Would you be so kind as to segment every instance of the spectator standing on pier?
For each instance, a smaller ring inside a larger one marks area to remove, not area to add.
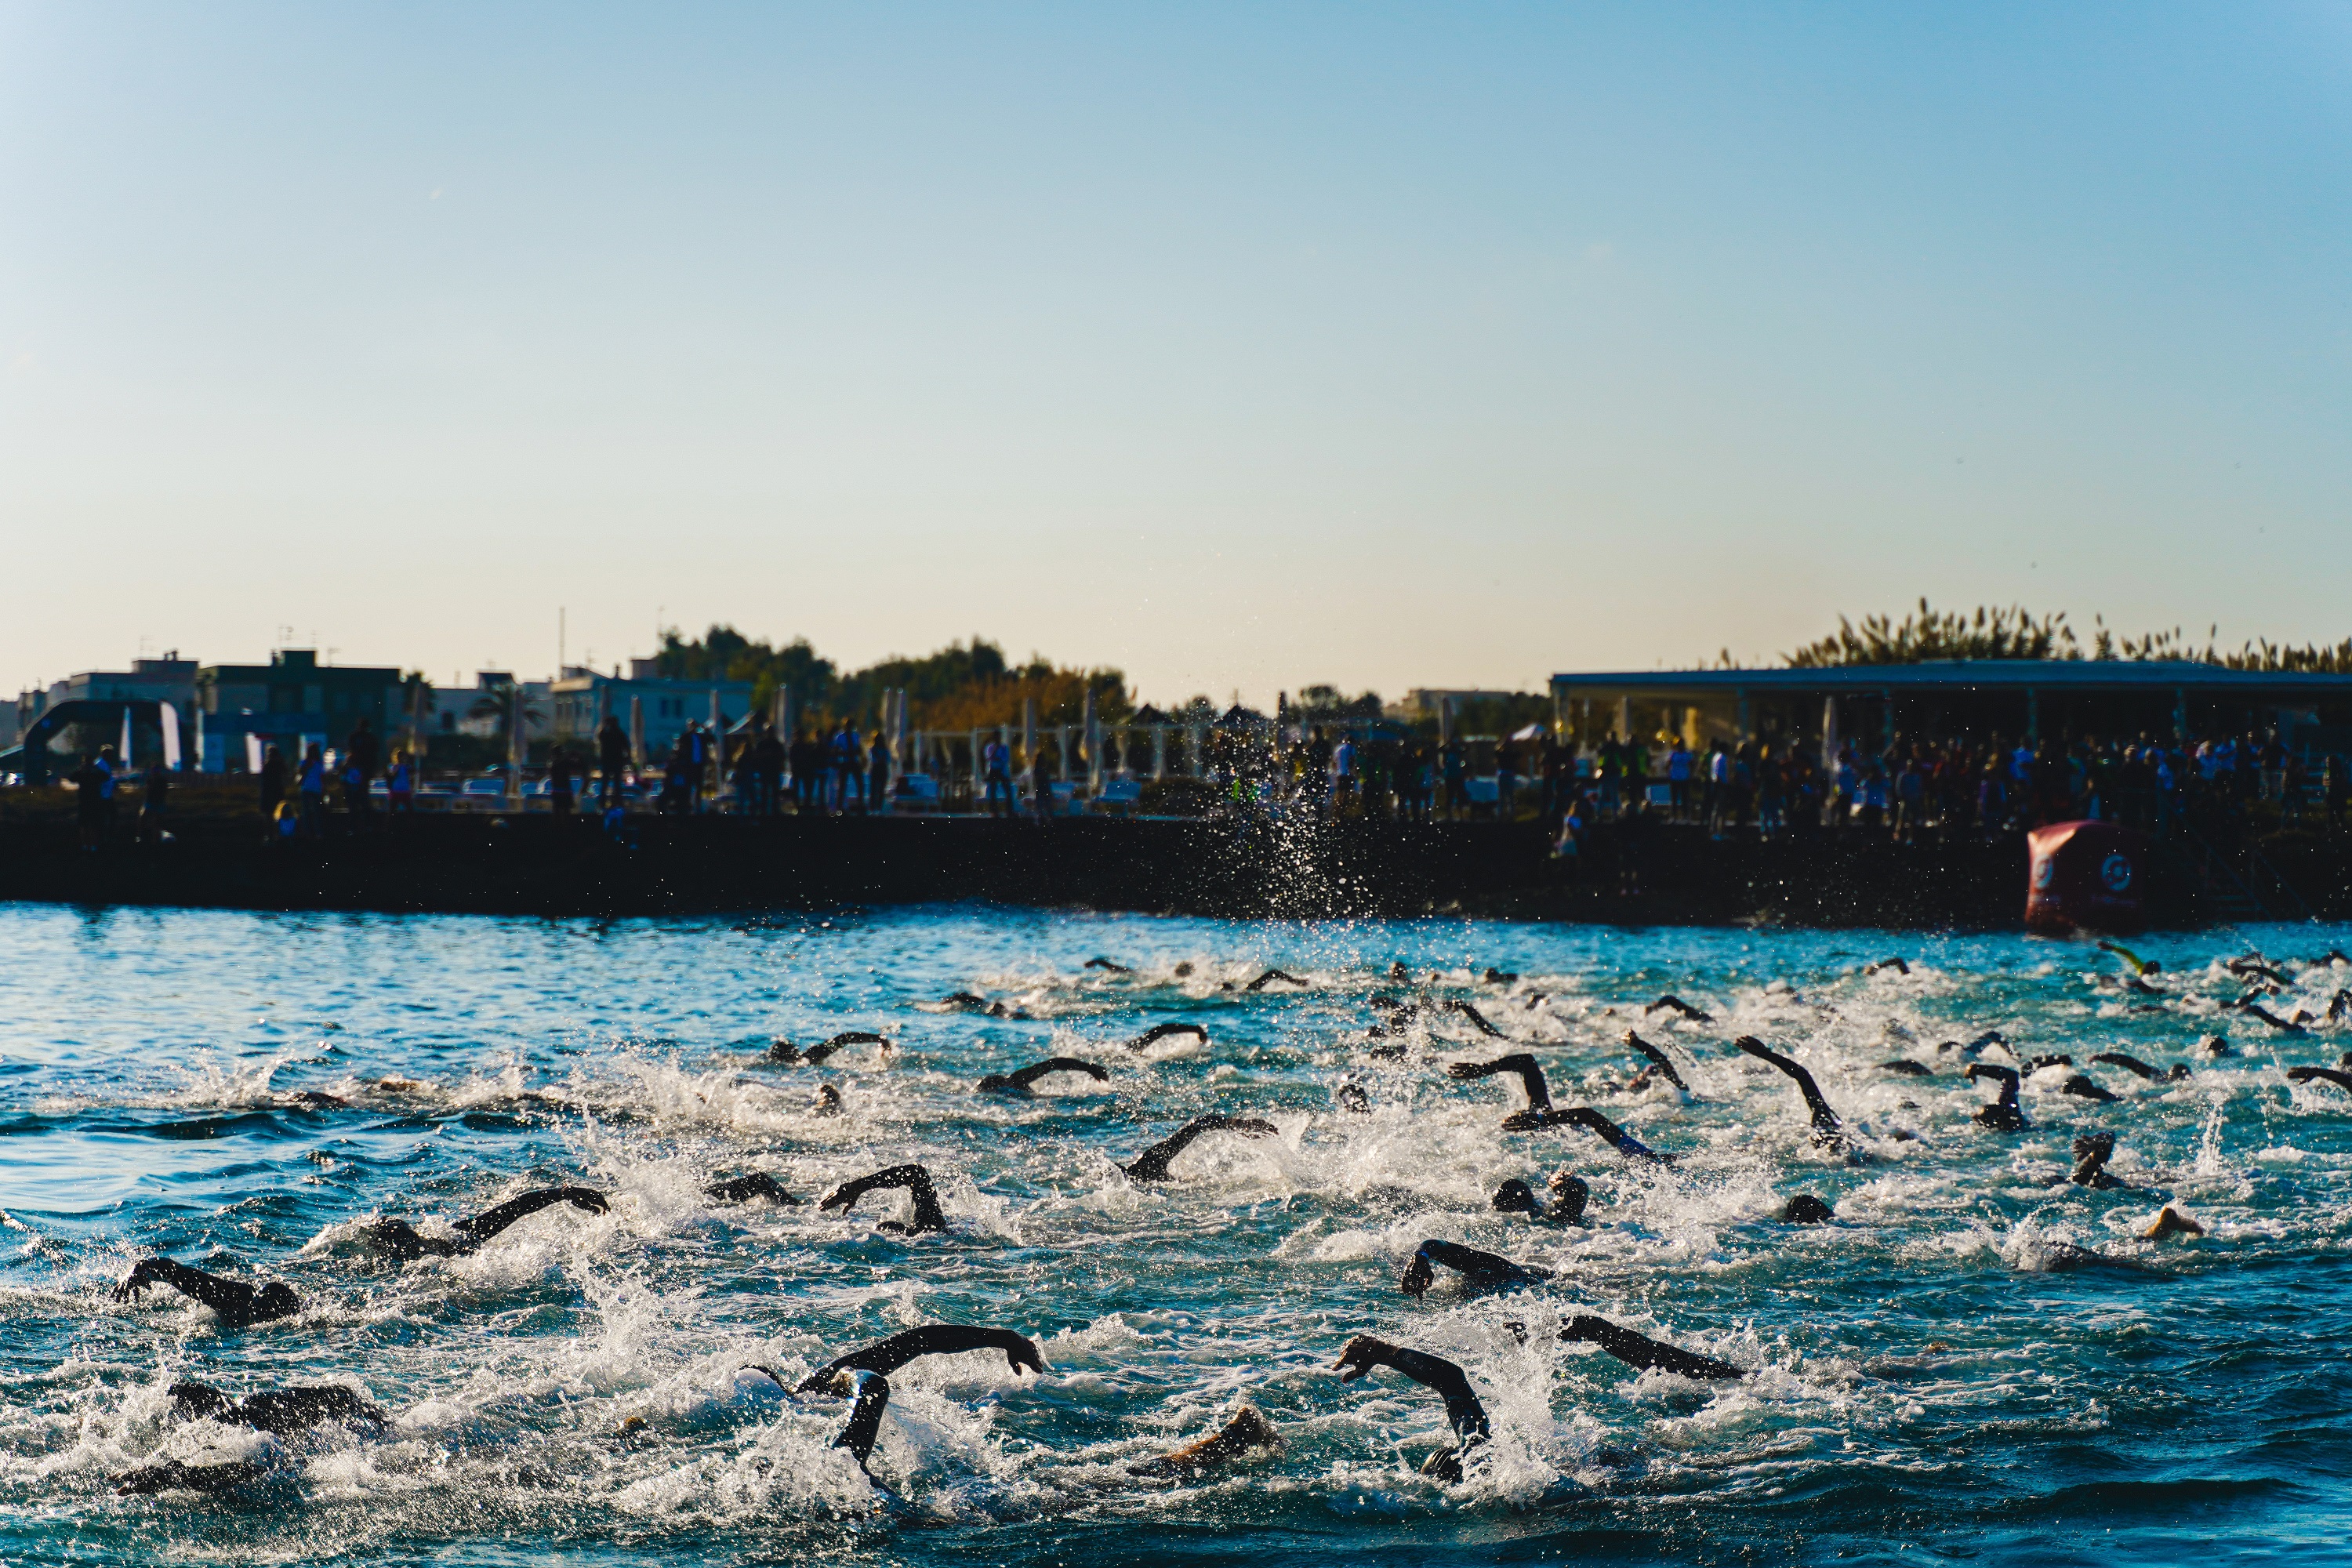
[[[1711,742],[1706,784],[1706,816],[1710,837],[1718,840],[1724,838],[1727,824],[1735,818],[1733,800],[1733,758],[1722,740]]]
[[[1457,737],[1447,741],[1441,749],[1441,761],[1450,818],[1460,819],[1467,816],[1468,805],[1466,788],[1466,751],[1461,740]]]
[[[1498,822],[1509,822],[1515,819],[1516,797],[1519,767],[1518,742],[1507,735],[1496,746],[1496,817]]]
[[[599,805],[606,811],[620,805],[625,778],[632,762],[629,738],[616,716],[608,713],[596,731],[599,773]]]
[[[573,814],[575,807],[575,777],[573,764],[567,748],[559,742],[550,752],[548,776],[552,814],[567,818]]]
[[[258,778],[260,807],[265,823],[265,836],[275,833],[274,824],[279,806],[286,798],[288,784],[288,763],[279,747],[272,743],[267,749]]]
[[[410,752],[404,748],[395,750],[387,776],[389,815],[403,817],[413,813],[416,768]]]
[[[1332,751],[1330,765],[1332,795],[1335,813],[1351,813],[1356,810],[1359,787],[1358,751],[1351,736],[1343,731]]]
[[[105,837],[106,809],[105,789],[111,778],[103,753],[93,751],[69,776],[76,792],[76,816],[80,846],[86,851],[97,851]]]
[[[307,747],[297,775],[297,784],[299,795],[299,820],[301,832],[307,837],[316,837],[322,831],[327,773],[322,744],[311,742]]]
[[[785,743],[772,725],[763,725],[759,738],[753,749],[761,813],[764,816],[777,815],[782,811],[783,782],[788,758]]]
[[[1001,737],[992,737],[982,748],[983,806],[988,816],[1010,817],[1014,814],[1014,798],[1011,776],[1011,757],[1009,750]]]
[[[1677,737],[1666,759],[1670,819],[1677,821],[1687,820],[1690,811],[1690,786],[1694,759],[1684,741]]]
[[[866,751],[866,801],[869,815],[887,812],[891,765],[890,747],[885,729],[877,728]]]
[[[369,720],[362,716],[346,741],[343,773],[346,812],[354,819],[354,826],[363,824],[372,810],[372,784],[382,763],[379,742]]]
[[[142,795],[136,827],[136,836],[141,842],[153,844],[161,841],[171,779],[170,771],[159,757],[149,764],[142,773]]]

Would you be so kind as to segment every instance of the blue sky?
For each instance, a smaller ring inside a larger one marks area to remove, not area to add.
[[[1032,7],[30,5],[0,2],[0,506],[15,595],[0,626],[0,687],[174,647],[211,660],[257,658],[280,636],[433,673],[552,667],[561,606],[573,659],[647,652],[658,622],[806,637],[850,663],[978,633],[1069,662],[1121,664],[1155,700],[1289,686],[1535,685],[1555,669],[1770,657],[1854,612],[2012,600],[2120,625],[2332,641],[2350,634],[2344,526],[2352,476],[2352,8],[2344,5]]]

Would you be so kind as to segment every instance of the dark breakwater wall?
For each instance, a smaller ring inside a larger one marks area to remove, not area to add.
[[[958,900],[1240,917],[1335,918],[1439,913],[1599,922],[2002,929],[2019,924],[2025,886],[2023,840],[1903,846],[1842,834],[1774,842],[1711,840],[1694,829],[1658,832],[1643,851],[1639,890],[1627,892],[1614,868],[1579,877],[1550,857],[1547,839],[1530,825],[1350,823],[1250,828],[1212,821],[1068,819],[1042,824],[965,818],[635,818],[625,840],[578,819],[420,816],[369,832],[292,844],[263,843],[249,818],[180,818],[170,844],[79,849],[68,822],[0,822],[0,899],[110,904],[622,917]],[[2159,902],[2159,924],[2195,924],[2195,901],[2178,889]]]

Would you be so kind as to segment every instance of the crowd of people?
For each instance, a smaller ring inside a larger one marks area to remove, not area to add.
[[[2334,752],[2313,757],[2271,731],[2182,740],[1977,736],[1892,740],[1875,749],[1847,742],[1826,759],[1817,741],[1609,737],[1582,745],[1535,728],[1498,741],[1304,728],[1292,734],[1269,728],[1209,731],[1197,753],[1200,774],[1167,801],[1175,810],[1416,822],[1475,820],[1537,823],[1573,859],[1603,830],[1629,841],[1667,824],[1701,827],[1713,837],[1795,836],[1822,831],[1885,835],[1899,842],[2017,832],[2053,821],[2116,820],[2164,837],[2185,826],[2206,835],[2240,826],[2256,805],[2282,827],[2340,823],[2352,798],[2352,765]],[[554,814],[573,815],[588,796],[607,819],[638,803],[663,814],[834,815],[957,804],[999,817],[1055,808],[1057,777],[1139,780],[1143,770],[1107,734],[1091,759],[1080,742],[1065,760],[1049,736],[1029,754],[986,736],[972,757],[930,749],[918,761],[846,719],[790,736],[761,722],[728,735],[689,723],[662,754],[641,760],[618,721],[607,717],[587,748],[559,742],[546,757],[544,795]],[[338,805],[348,831],[366,828],[380,809],[394,818],[415,809],[421,769],[408,748],[385,749],[364,720],[336,752],[313,740],[295,753],[268,745],[255,780],[267,834],[273,839],[323,837]],[[70,777],[85,847],[113,837],[118,788],[129,774],[111,746],[92,752]],[[139,837],[159,837],[173,776],[159,760],[140,773]]]

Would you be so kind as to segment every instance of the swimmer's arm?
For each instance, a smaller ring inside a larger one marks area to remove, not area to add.
[[[1651,1339],[1594,1316],[1580,1315],[1573,1318],[1562,1331],[1562,1338],[1593,1342],[1610,1355],[1639,1370],[1657,1368],[1683,1376],[1703,1380],[1729,1380],[1748,1375],[1743,1368]]]
[[[1690,1090],[1674,1063],[1663,1050],[1640,1037],[1636,1032],[1628,1029],[1624,1037],[1625,1043],[1662,1070],[1671,1082],[1686,1093]]]
[[[1042,1359],[1035,1342],[1013,1331],[959,1324],[931,1324],[911,1329],[844,1355],[803,1380],[794,1392],[810,1392],[824,1387],[844,1371],[863,1371],[887,1374],[925,1355],[961,1353],[974,1350],[999,1349],[1005,1354],[1010,1369],[1017,1373],[1024,1368],[1043,1375]]]
[[[1073,1058],[1055,1057],[1008,1075],[1012,1081],[1025,1088],[1034,1085],[1039,1079],[1055,1072],[1074,1072],[1085,1074],[1098,1081],[1107,1081],[1109,1075],[1101,1066]]]
[[[1275,1135],[1278,1129],[1262,1120],[1211,1114],[1195,1119],[1165,1140],[1147,1149],[1125,1171],[1131,1179],[1158,1181],[1167,1179],[1171,1162],[1191,1143],[1208,1131],[1223,1130],[1244,1132],[1255,1136]]]
[[[1341,1372],[1342,1381],[1353,1381],[1383,1365],[1439,1394],[1444,1401],[1450,1423],[1458,1438],[1486,1437],[1491,1434],[1487,1415],[1459,1366],[1446,1360],[1360,1335],[1348,1344],[1334,1369]]]
[[[603,1193],[584,1187],[567,1186],[533,1191],[519,1195],[478,1215],[457,1222],[451,1227],[478,1243],[486,1241],[520,1220],[546,1208],[566,1202],[588,1213],[608,1213],[609,1205]]]
[[[131,1300],[153,1284],[162,1283],[211,1309],[225,1319],[242,1318],[250,1314],[254,1300],[254,1288],[160,1257],[142,1259],[124,1281],[111,1292],[115,1300]]]

